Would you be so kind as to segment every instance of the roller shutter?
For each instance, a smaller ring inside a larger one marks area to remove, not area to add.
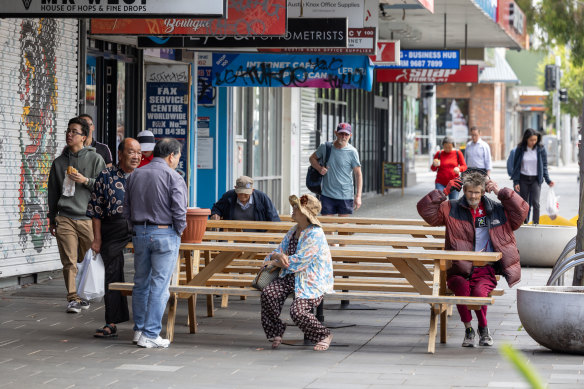
[[[310,155],[317,149],[316,138],[316,93],[317,89],[313,88],[301,88],[300,97],[301,95],[300,108],[301,115],[300,148],[300,188],[301,194],[311,193],[306,187],[305,181],[307,170],[310,165],[309,160]]]
[[[51,163],[65,145],[65,132],[68,120],[76,115],[78,86],[77,71],[78,21],[70,19],[0,19],[0,278],[53,270],[61,268],[56,241],[50,234],[47,216],[47,184]]]

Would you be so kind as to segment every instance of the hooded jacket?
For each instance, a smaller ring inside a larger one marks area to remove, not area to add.
[[[486,213],[490,239],[494,250],[502,253],[502,258],[494,264],[496,273],[504,276],[509,286],[513,286],[519,282],[521,278],[520,258],[513,231],[521,226],[527,215],[529,206],[519,195],[509,188],[502,188],[497,196],[501,203],[496,202],[485,196],[481,198]],[[448,200],[442,191],[433,190],[418,202],[417,209],[421,217],[429,224],[433,226],[446,225],[445,249],[460,251],[475,251],[475,229],[469,203],[464,196],[457,200]],[[460,275],[466,278],[470,277],[473,267],[471,261],[453,261],[453,265],[448,271],[448,276],[455,275]]]
[[[63,150],[62,154],[53,161],[50,172],[48,183],[48,204],[49,210],[48,217],[51,224],[55,224],[55,217],[59,215],[78,220],[83,220],[91,219],[86,214],[90,195],[94,185],[95,179],[106,166],[102,157],[96,153],[96,148],[87,145],[76,153],[72,153],[68,147]],[[78,170],[81,174],[90,180],[87,184],[75,183],[75,194],[71,197],[62,196],[63,188],[63,184],[68,166],[72,166]]]

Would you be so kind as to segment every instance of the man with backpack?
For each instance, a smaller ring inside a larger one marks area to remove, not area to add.
[[[321,215],[329,215],[348,216],[361,206],[362,184],[362,174],[358,151],[349,142],[352,135],[352,126],[347,123],[340,123],[335,132],[336,140],[329,145],[330,153],[327,157],[327,144],[323,143],[309,158],[311,166],[323,176],[322,183],[322,192],[320,198],[322,205]],[[353,173],[356,181],[356,193],[354,193]],[[320,165],[319,160],[324,162],[324,166]]]

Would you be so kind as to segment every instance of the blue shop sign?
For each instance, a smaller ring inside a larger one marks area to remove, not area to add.
[[[474,1],[492,20],[496,22],[497,9],[498,5],[497,4],[497,0],[474,0]]]
[[[411,69],[460,69],[460,54],[459,50],[400,50],[400,65],[376,65],[376,68],[388,68]]]
[[[213,76],[212,85],[220,87],[242,86],[247,87],[298,87],[359,89],[372,90],[373,76],[373,69],[367,56],[314,55],[264,54],[239,54],[213,53]]]

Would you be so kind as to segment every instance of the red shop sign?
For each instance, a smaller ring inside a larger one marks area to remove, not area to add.
[[[259,2],[255,1],[245,2],[228,0],[227,19],[166,18],[160,19],[92,19],[90,27],[91,34],[120,35],[195,35],[218,36],[280,36],[286,34],[286,0],[267,0]]]
[[[461,65],[460,69],[376,69],[377,82],[408,83],[478,83],[479,71],[478,65]]]
[[[377,41],[377,51],[376,55],[369,56],[370,60],[375,64],[389,64],[393,65],[396,64],[400,57],[400,41]]]

